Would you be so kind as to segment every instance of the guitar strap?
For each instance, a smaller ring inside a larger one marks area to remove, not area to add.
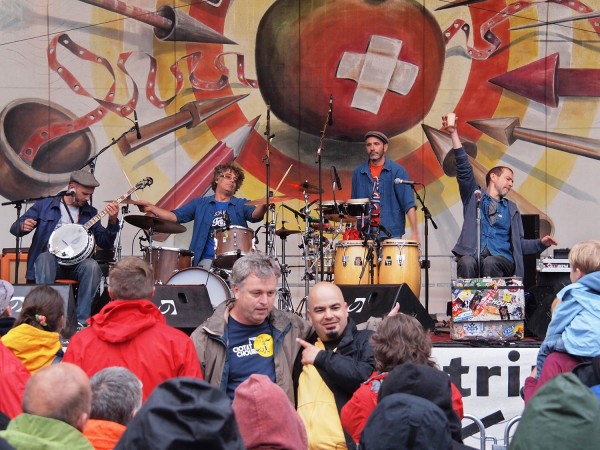
[[[62,202],[64,206],[71,221],[71,223],[75,223],[72,215],[71,214],[70,210],[67,204],[66,203],[64,196],[62,198]]]

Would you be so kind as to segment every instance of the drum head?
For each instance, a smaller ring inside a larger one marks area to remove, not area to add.
[[[169,278],[166,285],[205,285],[207,289],[212,306],[215,308],[224,301],[234,297],[226,282],[219,276],[201,267],[191,267],[179,271]]]

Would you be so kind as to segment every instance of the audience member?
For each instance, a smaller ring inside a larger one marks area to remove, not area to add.
[[[231,277],[235,299],[231,302],[224,302],[216,308],[214,314],[195,330],[191,336],[201,363],[205,379],[212,385],[221,389],[233,398],[235,389],[252,374],[262,374],[267,376],[284,390],[292,404],[294,400],[292,376],[293,365],[300,348],[295,338],[305,338],[310,331],[310,325],[297,315],[273,308],[277,290],[277,283],[281,273],[278,262],[264,253],[252,252],[235,261]]]
[[[563,373],[550,380],[538,390],[526,406],[513,437],[509,445],[509,450],[583,449],[592,449],[597,448],[600,437],[600,403],[597,396],[572,373]]]
[[[147,450],[188,450],[206,449],[243,450],[245,447],[236,422],[230,399],[220,390],[201,380],[189,378],[174,378],[166,381],[158,386],[131,421],[114,450],[142,449]]]
[[[452,449],[452,441],[447,417],[443,411],[432,402],[418,396],[400,393],[395,393],[384,398],[373,411],[361,435],[359,449],[364,450],[446,450]]]
[[[568,358],[557,357],[552,360],[553,367],[548,368],[548,374],[544,374],[544,381],[549,380],[550,374],[556,374],[565,367],[568,371],[581,359],[590,358],[599,354],[600,330],[600,240],[590,240],[576,244],[569,253],[569,260],[571,269],[570,278],[572,283],[562,289],[556,296],[560,301],[554,309],[547,333],[538,353],[537,364],[531,376],[534,380],[526,379],[525,397],[530,398],[538,387],[548,355],[555,351],[575,357],[574,361]]]
[[[13,295],[14,291],[13,286],[9,282],[4,280],[0,280],[0,336],[5,335],[12,327],[14,325],[15,319],[11,314],[10,301]]]
[[[359,441],[360,434],[367,421],[368,417],[375,408],[380,387],[389,372],[399,365],[407,363],[421,364],[436,368],[436,363],[431,359],[432,345],[429,335],[414,317],[400,313],[401,314],[387,316],[380,324],[376,332],[371,338],[371,345],[374,351],[375,363],[375,370],[367,381],[360,386],[342,409],[341,414],[341,422],[345,431],[352,436],[355,442]],[[452,396],[452,406],[460,419],[464,416],[462,400],[462,396],[456,387],[451,382]]]
[[[298,357],[294,373],[297,389],[297,410],[305,425],[309,442],[309,449],[354,448],[352,437],[344,434],[340,421],[340,411],[361,383],[368,379],[374,368],[374,357],[369,341],[373,331],[365,330],[359,331],[348,313],[348,307],[339,286],[328,282],[320,282],[312,287],[308,295],[307,312],[315,331],[306,341],[297,339],[304,349]]]
[[[26,386],[23,401],[23,413],[13,419],[6,430],[0,432],[0,436],[7,440],[16,450],[93,450],[92,444],[80,433],[84,428],[89,416],[91,407],[91,390],[88,378],[80,368],[71,364],[63,363],[51,365],[38,371],[31,377]]]
[[[96,450],[112,450],[125,430],[127,425],[142,405],[142,383],[132,372],[123,367],[109,367],[96,373],[90,379],[92,394],[92,402],[90,418],[83,431],[84,436],[90,441]]]
[[[202,377],[200,368],[193,344],[187,335],[176,329],[167,325],[164,317],[156,306],[148,299],[154,295],[154,285],[152,271],[147,262],[135,257],[126,257],[117,262],[111,270],[110,276],[109,295],[112,300],[100,312],[89,319],[90,326],[75,334],[70,341],[64,360],[78,365],[90,376],[107,367],[120,366],[128,368],[142,381],[145,400],[157,385],[170,378],[182,376]]]
[[[64,318],[64,306],[62,297],[57,291],[49,286],[38,286],[31,290],[25,297],[20,314],[13,327],[8,333],[1,338],[4,345],[8,348],[20,359],[31,374],[53,363],[60,362],[63,356],[63,352],[59,337],[59,332],[63,328]]]
[[[22,413],[22,402],[25,386],[30,377],[30,373],[18,358],[0,341],[0,366],[2,374],[2,379],[0,383],[0,412],[4,413],[11,419]]]
[[[462,444],[462,427],[461,422],[453,407],[451,383],[449,375],[442,371],[430,366],[421,364],[406,363],[397,366],[391,371],[382,384],[379,391],[378,402],[389,395],[399,393],[410,394],[431,401],[441,409],[447,417],[451,435],[453,449],[470,448]]]
[[[298,414],[289,401],[284,391],[265,375],[253,374],[237,387],[232,405],[243,440],[248,450],[259,450],[263,449],[278,450],[305,450],[309,447],[304,425]]]

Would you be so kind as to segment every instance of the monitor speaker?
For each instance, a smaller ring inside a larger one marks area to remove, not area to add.
[[[165,317],[168,325],[172,326],[179,329],[189,335],[202,323],[213,314],[213,308],[205,285],[157,285],[154,296],[151,300]]]
[[[429,315],[423,306],[407,284],[405,283],[398,285],[338,285],[342,291],[346,302],[349,306],[349,314],[357,324],[364,323],[371,317],[381,317],[385,315],[392,309],[395,304],[399,302],[401,312],[415,317],[422,325],[426,329],[433,330],[435,326],[435,322]]]

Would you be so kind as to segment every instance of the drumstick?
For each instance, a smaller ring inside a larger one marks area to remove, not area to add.
[[[289,173],[293,165],[294,164],[291,164],[287,171],[286,171],[274,192],[278,192],[281,185]]]

